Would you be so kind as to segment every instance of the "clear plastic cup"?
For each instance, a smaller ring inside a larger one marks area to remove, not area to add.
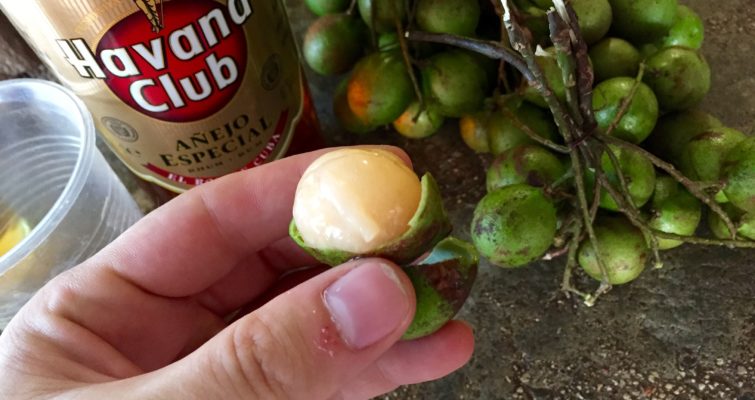
[[[9,320],[28,299],[52,277],[88,258],[110,242],[142,216],[141,211],[95,145],[95,132],[91,116],[82,102],[68,90],[54,83],[39,80],[22,79],[0,82],[0,233],[14,212],[25,224],[15,226],[20,231],[28,230],[28,234],[21,241],[0,257],[0,329],[4,328]]]

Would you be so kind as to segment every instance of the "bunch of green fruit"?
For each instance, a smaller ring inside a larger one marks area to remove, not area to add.
[[[462,141],[474,152],[488,154],[486,194],[477,205],[471,225],[471,238],[480,255],[503,267],[518,267],[568,252],[567,273],[576,265],[605,286],[624,284],[637,278],[653,258],[660,267],[659,251],[675,248],[686,242],[755,248],[755,138],[727,126],[696,107],[710,90],[710,68],[700,52],[704,31],[701,18],[691,9],[672,0],[504,0],[500,9],[485,8],[485,0],[359,0],[361,20],[351,13],[324,16],[311,27],[304,45],[305,60],[317,73],[346,73],[334,96],[334,113],[346,130],[360,134],[390,124],[403,136],[418,139],[432,135],[451,118],[457,118]],[[328,35],[319,27],[327,17],[348,20],[354,34],[329,41],[330,47],[312,45]],[[568,29],[574,50],[583,45],[586,61],[579,63],[577,56],[563,52],[548,20],[556,15]],[[512,62],[498,64],[472,51],[490,55],[491,42],[499,53],[521,54],[519,66]],[[706,220],[715,238],[696,238],[701,220]],[[487,26],[479,21],[498,21],[512,17],[505,36],[499,26]],[[590,86],[579,88],[574,76],[589,77]],[[339,68],[320,68],[319,58],[337,64]],[[434,43],[416,42],[419,30]],[[564,115],[582,123],[565,124]],[[373,36],[376,46],[362,46]],[[342,64],[346,49],[354,49]],[[503,8],[516,9],[515,13],[503,13]],[[405,10],[415,10],[412,21]],[[527,34],[515,36],[517,27]],[[578,29],[569,23],[572,14]],[[532,68],[542,73],[536,78]]]

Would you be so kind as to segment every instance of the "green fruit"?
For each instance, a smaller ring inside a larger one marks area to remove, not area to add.
[[[609,0],[613,11],[613,20],[612,29],[617,35],[634,43],[641,43],[650,42],[666,35],[675,21],[677,10],[677,0]]]
[[[640,207],[644,205],[650,198],[655,188],[655,170],[652,163],[640,153],[634,150],[610,146],[612,152],[616,157],[628,188],[629,193],[635,206]],[[601,167],[606,175],[608,180],[615,189],[620,190],[621,184],[618,175],[611,158],[608,153],[603,153],[601,160]],[[604,189],[602,189],[600,200],[600,207],[608,210],[615,211],[619,211],[619,206],[610,194]],[[589,193],[592,193],[595,182],[595,171],[591,169],[587,173]]]
[[[711,115],[699,110],[688,110],[684,111],[668,114],[660,118],[654,130],[646,142],[646,147],[656,155],[666,160],[669,160],[675,163],[680,159],[683,150],[690,139],[704,131],[723,126],[721,122]]]
[[[489,141],[487,130],[487,125],[489,118],[489,113],[482,112],[472,114],[468,114],[461,117],[459,121],[460,135],[467,146],[476,152],[481,153],[486,153],[490,152]]]
[[[391,123],[403,113],[414,97],[414,93],[411,81],[405,68],[401,54],[397,51],[373,53],[360,60],[354,68],[348,82],[346,91],[349,108],[356,118],[364,125],[374,127]]]
[[[550,55],[544,56],[536,56],[536,62],[541,68],[549,87],[557,98],[563,103],[566,98],[566,90],[563,79],[561,70],[555,57],[555,51],[552,47],[545,51]],[[535,87],[531,86],[530,82],[527,81],[522,94],[526,100],[542,108],[548,108],[546,101]]]
[[[562,162],[552,153],[544,148],[536,145],[519,145],[504,152],[495,159],[487,171],[486,180],[487,191],[491,192],[506,186],[523,183],[536,187],[544,187],[551,184],[561,177],[566,173],[566,169]]]
[[[416,260],[423,254],[437,244],[451,232],[452,226],[443,207],[440,191],[435,181],[430,174],[425,174],[421,180],[421,196],[419,205],[414,215],[410,221],[408,230],[399,237],[367,254],[355,254],[347,251],[335,249],[320,249],[311,247],[304,241],[293,219],[289,227],[289,235],[299,246],[319,261],[330,266],[339,265],[355,257],[382,257],[399,264],[409,263]]]
[[[755,213],[746,213],[729,204],[723,204],[722,208],[735,225],[737,235],[751,240],[755,240]],[[708,212],[708,225],[715,237],[722,239],[732,239],[731,234],[728,228],[722,219],[715,212]]]
[[[464,114],[472,112],[481,108],[489,88],[487,73],[474,56],[466,52],[458,50],[450,50],[432,56],[426,66],[422,68],[422,81],[423,91],[429,103],[436,107],[442,115],[450,117],[459,117]]]
[[[610,78],[621,77],[631,77],[637,75],[641,58],[639,51],[628,42],[622,39],[609,37],[602,40],[590,48],[589,55],[592,62],[596,82],[600,82]]]
[[[541,257],[551,245],[555,236],[557,225],[556,209],[552,201],[545,196],[542,190],[523,184],[518,184],[505,187],[487,194],[478,204],[475,210],[471,227],[472,239],[478,251],[492,263],[500,266],[511,267],[522,266]]]
[[[540,44],[545,45],[549,40],[549,28],[547,18],[547,13],[543,9],[530,5],[528,6],[519,8],[522,15],[522,23],[531,33],[533,37],[533,44]]]
[[[720,127],[711,129],[695,136],[688,142],[682,152],[681,158],[679,162],[681,171],[689,178],[696,180],[711,182],[719,181],[721,173],[721,164],[726,153],[748,137],[741,132],[727,127]]]
[[[739,143],[739,144],[725,155],[722,167],[722,177],[725,182],[724,192],[731,203],[740,209],[755,215],[755,137],[751,136]]]
[[[473,36],[480,17],[480,8],[477,0],[418,0],[416,6],[416,21],[419,27],[426,31],[436,33],[446,33],[465,36]]]
[[[626,112],[611,133],[611,135],[636,144],[640,143],[652,132],[658,117],[658,103],[652,89],[643,83],[639,83],[635,94]],[[623,102],[630,94],[636,83],[634,79],[626,77],[617,77],[602,82],[595,87],[593,95],[593,107],[599,128],[605,132],[617,116]]]
[[[697,50],[701,47],[704,36],[704,28],[702,20],[693,10],[688,7],[683,5],[678,5],[677,14],[673,24],[670,29],[667,35],[657,42],[659,47],[667,47],[678,46],[685,47]]]
[[[595,233],[599,248],[601,257],[604,262],[609,283],[613,285],[619,285],[627,283],[637,278],[645,268],[649,253],[644,237],[641,231],[633,225],[626,218],[619,216],[615,217],[601,216],[596,222],[594,226]],[[597,253],[592,242],[588,240],[583,243],[579,250],[578,259],[580,265],[587,274],[598,281],[602,281],[602,274],[596,257]]]
[[[703,57],[693,50],[679,47],[670,47],[659,51],[646,60],[647,70],[644,76],[643,80],[656,94],[660,107],[665,110],[682,110],[692,107],[700,102],[710,89],[710,69]]]
[[[652,43],[644,43],[646,44],[639,45],[638,49],[640,54],[641,59],[644,60],[655,54],[661,47],[659,47],[659,45]]]
[[[408,340],[426,336],[438,330],[454,317],[463,305],[471,290],[477,274],[478,260],[477,252],[472,244],[460,240],[452,237],[448,237],[437,244],[427,256],[423,258],[421,262],[402,268],[413,284],[416,298],[416,309],[413,321],[401,339]]]
[[[663,232],[687,236],[694,234],[701,220],[702,208],[700,201],[686,190],[675,180],[668,176],[661,176],[656,179],[655,191],[651,203],[651,217],[648,223],[650,227]],[[671,239],[658,238],[659,249],[664,250],[680,246],[684,242]]]
[[[549,112],[522,101],[521,97],[510,97],[505,99],[499,111],[492,113],[487,124],[487,129],[490,149],[494,156],[521,144],[537,143],[523,130],[528,127],[533,133],[550,140],[557,140],[558,130]]]
[[[340,125],[348,132],[359,134],[363,134],[373,130],[377,127],[364,122],[353,113],[348,103],[347,88],[349,79],[347,78],[342,80],[335,90],[333,98],[333,112]]]
[[[578,18],[580,29],[584,39],[588,45],[595,43],[605,36],[611,26],[612,18],[612,10],[608,0],[572,0],[571,4]]]
[[[397,32],[389,32],[387,33],[383,33],[378,36],[378,51],[387,51],[396,50],[400,48],[400,44]]]
[[[397,19],[403,22],[406,16],[406,11],[403,0],[358,0],[358,8],[361,16],[366,24],[377,32],[386,32],[395,31],[396,27],[395,22]]]
[[[344,14],[331,14],[317,19],[308,29],[303,41],[303,55],[308,65],[316,72],[322,75],[329,75],[343,73],[350,69],[363,53],[364,43],[368,39],[367,28],[362,21]]]
[[[331,14],[338,13],[345,11],[348,7],[351,1],[347,0],[305,0],[306,6],[315,14],[319,16],[323,16],[327,14]]]
[[[428,137],[435,133],[443,124],[444,118],[431,108],[426,108],[418,114],[420,105],[419,102],[413,102],[404,112],[401,116],[392,123],[397,132],[408,138],[417,139]]]

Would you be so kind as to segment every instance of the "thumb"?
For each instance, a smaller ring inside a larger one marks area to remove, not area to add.
[[[140,387],[153,393],[141,393],[148,398],[152,395],[169,394],[171,398],[196,399],[258,398],[317,399],[328,398],[357,377],[398,341],[411,322],[415,306],[414,292],[408,277],[395,265],[380,259],[364,259],[351,262],[330,270],[282,294],[254,312],[240,319],[217,335],[194,353],[149,377],[150,382]]]

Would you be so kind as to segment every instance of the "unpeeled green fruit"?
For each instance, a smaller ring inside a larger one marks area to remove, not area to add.
[[[661,109],[674,111],[687,109],[699,103],[710,90],[710,69],[704,58],[694,50],[680,47],[671,47],[660,50],[646,60],[647,68],[643,81],[652,89],[656,96]]]
[[[544,187],[551,184],[563,176],[567,172],[564,164],[552,153],[541,146],[533,145],[519,145],[502,153],[493,161],[486,174],[486,183],[487,191],[491,192],[506,186],[523,183],[536,187]]]
[[[639,51],[628,41],[618,38],[608,37],[600,41],[590,48],[589,55],[592,62],[596,82],[600,82],[611,78],[620,77],[631,77],[637,75],[641,59]]]
[[[486,153],[490,152],[489,137],[487,130],[487,124],[491,114],[484,111],[471,114],[466,114],[459,119],[459,123],[460,135],[467,146],[476,152],[481,153]]]
[[[737,235],[751,240],[755,240],[755,213],[746,213],[729,204],[723,204],[722,209],[732,221],[735,226]],[[720,239],[731,239],[732,237],[728,228],[719,215],[711,211],[708,215],[708,224],[714,236]]]
[[[656,178],[656,185],[651,204],[651,217],[648,223],[650,227],[663,232],[687,236],[694,234],[701,220],[702,208],[700,201],[692,195],[675,180],[667,175]],[[664,250],[680,246],[683,242],[678,240],[658,238],[659,249]]]
[[[725,155],[722,167],[722,177],[725,182],[724,192],[732,204],[740,209],[755,215],[755,137],[751,136],[739,143],[739,144]]]
[[[631,199],[636,207],[641,207],[649,200],[655,188],[655,170],[652,163],[645,157],[637,151],[628,149],[610,146],[610,150],[616,157],[628,188]],[[617,191],[621,192],[621,184],[619,177],[609,154],[605,152],[602,156],[601,166],[608,180]],[[617,211],[621,208],[607,190],[602,189],[600,199],[600,207],[612,211]],[[588,170],[588,185],[589,191],[591,194],[595,184],[595,174],[594,170]]]
[[[617,35],[634,43],[641,43],[650,42],[666,35],[674,23],[677,11],[677,0],[609,0],[613,13],[612,29]]]
[[[459,117],[466,113],[473,112],[481,108],[487,93],[489,84],[486,71],[475,56],[460,50],[450,50],[435,55],[430,58],[426,66],[422,67],[422,81],[423,91],[429,103],[436,108],[442,115],[450,117]]]
[[[656,97],[651,89],[645,84],[640,82],[626,112],[610,134],[613,136],[637,144],[642,142],[652,131],[657,121],[659,111]],[[618,114],[624,99],[628,97],[636,83],[635,79],[624,77],[617,77],[602,82],[595,87],[593,95],[593,107],[598,125],[601,130],[606,131]]]
[[[686,145],[682,152],[681,158],[679,163],[681,171],[688,177],[695,180],[710,182],[719,181],[721,173],[721,167],[724,156],[741,142],[748,137],[741,132],[731,128],[723,127],[719,127],[708,130],[693,137]]]
[[[657,42],[658,47],[662,47],[681,46],[697,50],[701,47],[704,36],[704,26],[700,17],[691,9],[684,5],[678,5],[677,14],[673,24],[670,29],[667,35]]]
[[[349,0],[305,0],[305,3],[310,10],[316,15],[321,16],[328,14],[332,14],[342,12],[348,8],[349,4]]]
[[[642,232],[625,218],[621,216],[612,217],[606,216],[600,216],[594,226],[595,235],[598,242],[601,257],[604,262],[609,284],[615,285],[625,284],[637,278],[642,272],[646,266],[649,251]],[[588,240],[581,245],[578,255],[579,264],[588,275],[600,282],[603,278],[596,256],[597,254],[592,242]]]
[[[546,197],[541,189],[522,184],[517,184],[502,188],[487,194],[478,204],[475,210],[471,226],[472,239],[478,251],[492,263],[504,267],[515,267],[522,266],[541,257],[552,244],[557,226],[556,208],[551,200]]]
[[[360,60],[354,68],[348,81],[346,92],[348,106],[353,114],[362,125],[374,127],[391,123],[403,113],[413,99],[414,94],[411,81],[405,68],[400,52],[396,51],[378,52],[369,55]]]
[[[516,146],[521,144],[536,143],[526,132],[527,127],[534,134],[552,141],[557,140],[558,131],[549,112],[525,102],[519,97],[514,96],[504,99],[499,110],[493,112],[490,116],[487,123],[487,131],[490,149],[493,154],[497,155]]]
[[[416,6],[416,17],[417,25],[422,29],[429,32],[438,33],[445,33],[466,36],[473,36],[480,17],[480,8],[477,0],[418,0]]]
[[[608,0],[571,0],[569,2],[573,8],[578,18],[581,33],[587,44],[593,44],[605,36],[611,26],[612,18],[612,10]],[[538,7],[546,11],[554,6],[552,0],[536,0],[532,2],[534,6]],[[547,21],[545,27],[547,33]]]
[[[308,65],[316,72],[323,75],[329,75],[343,73],[352,67],[357,61],[364,51],[363,43],[367,40],[367,28],[361,20],[342,14],[330,14],[317,19],[308,29],[303,41],[303,55]]]
[[[691,138],[707,130],[723,126],[721,121],[709,114],[702,111],[692,109],[668,114],[659,119],[658,123],[646,142],[647,148],[651,150],[654,154],[664,159],[677,163],[680,159],[684,148]]]
[[[393,123],[394,128],[402,135],[408,138],[417,139],[428,137],[438,131],[443,124],[444,118],[433,109],[425,107],[420,113],[420,102],[413,102]]]
[[[406,16],[406,11],[403,0],[358,0],[358,8],[361,16],[366,24],[377,32],[386,32],[395,31],[396,27],[395,20],[403,21]]]

